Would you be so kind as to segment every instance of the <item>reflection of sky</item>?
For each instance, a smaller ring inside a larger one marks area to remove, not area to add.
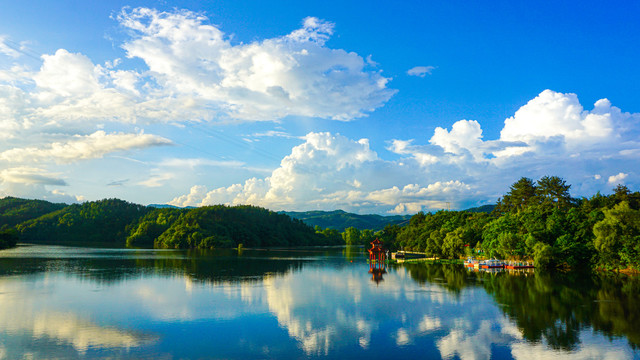
[[[0,358],[31,356],[35,358],[101,357],[132,358],[215,358],[392,357],[483,359],[498,358],[533,359],[630,359],[638,357],[623,340],[609,340],[588,331],[581,332],[581,343],[574,352],[553,351],[543,343],[531,343],[524,340],[514,323],[505,317],[481,287],[467,287],[454,294],[435,284],[418,285],[403,268],[391,270],[378,285],[371,281],[367,264],[332,259],[328,262],[312,262],[298,270],[241,281],[197,282],[192,277],[145,272],[108,283],[92,280],[91,276],[72,275],[60,270],[0,278]]]

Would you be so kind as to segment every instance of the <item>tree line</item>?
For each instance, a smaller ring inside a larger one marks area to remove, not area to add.
[[[318,232],[301,221],[266,209],[254,206],[232,206],[218,205],[191,209],[173,208],[154,208],[131,203],[117,199],[104,199],[104,200],[52,207],[52,211],[42,215],[38,207],[30,206],[32,218],[14,225],[8,222],[0,223],[0,248],[7,238],[8,247],[15,246],[15,242],[85,245],[95,245],[193,249],[226,248],[236,247],[241,244],[246,247],[253,247],[337,245],[343,244],[341,237],[330,236],[332,231]],[[0,199],[0,209],[5,202],[15,203],[15,198]],[[29,218],[29,214],[24,214],[24,218]],[[36,200],[23,200],[27,202]]]
[[[445,258],[459,258],[464,256],[477,255],[492,258],[534,260],[537,267],[564,268],[640,269],[640,192],[633,192],[623,185],[618,185],[611,195],[596,194],[588,198],[572,198],[569,192],[571,186],[558,176],[546,176],[536,181],[525,177],[514,183],[499,201],[491,213],[474,213],[463,211],[440,211],[433,213],[419,213],[413,216],[406,227],[390,226],[376,235],[381,237],[388,248],[419,251],[431,256]]]
[[[68,205],[12,198],[0,199],[0,247],[12,247],[17,242],[94,244],[101,243],[118,246],[169,248],[231,248],[241,244],[246,247],[329,245],[365,245],[379,237],[387,248],[419,251],[438,258],[457,258],[473,255],[491,258],[534,260],[537,267],[564,268],[640,269],[640,192],[633,192],[623,185],[618,185],[610,195],[596,194],[588,198],[572,198],[569,191],[571,186],[558,176],[546,176],[536,181],[524,177],[515,182],[498,202],[491,212],[453,211],[421,212],[412,216],[407,224],[388,225],[380,231],[348,227],[342,232],[331,228],[311,227],[300,220],[259,207],[218,205],[191,209],[149,207],[112,199]]]

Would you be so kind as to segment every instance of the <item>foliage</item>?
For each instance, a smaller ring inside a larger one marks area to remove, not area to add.
[[[0,199],[0,228],[7,227],[11,227],[28,220],[33,219],[51,212],[62,209],[68,205],[64,204],[56,204],[41,200],[33,200],[21,199],[13,197],[7,197]]]
[[[539,268],[590,268],[595,266],[608,269],[620,269],[629,268],[640,270],[640,192],[631,192],[626,186],[618,185],[611,195],[596,194],[590,198],[574,199],[569,194],[570,185],[557,176],[546,176],[536,181],[524,177],[514,183],[499,201],[490,215],[479,213],[475,214],[465,211],[443,211],[427,214],[421,212],[412,217],[407,226],[400,228],[385,240],[391,248],[425,252],[429,256],[455,258],[476,254],[489,258],[518,259],[534,260]]]
[[[19,238],[18,233],[15,229],[6,229],[4,230],[0,230],[0,249],[5,249],[13,247],[15,247]]]
[[[16,228],[20,234],[21,241],[35,243],[99,243],[124,244],[130,225],[151,210],[147,207],[116,199],[105,199],[98,201],[70,205],[58,210],[34,219],[19,224]]]
[[[629,266],[638,269],[640,264],[640,210],[631,209],[627,201],[623,201],[610,209],[603,209],[604,218],[593,226],[595,237],[594,245],[600,256],[600,261],[603,266],[612,265],[615,267],[625,267]]]
[[[240,243],[247,247],[293,246],[316,245],[339,245],[344,243],[339,232],[331,229],[316,231],[299,220],[261,208],[252,206],[242,206],[230,207],[222,205],[188,209],[147,207],[116,199],[108,199],[80,204],[58,206],[60,205],[32,200],[12,199],[5,200],[2,204],[12,203],[4,207],[2,215],[16,213],[17,206],[27,209],[43,208],[53,210],[40,216],[39,212],[34,211],[30,213],[33,218],[28,219],[11,228],[5,225],[3,229],[12,231],[0,233],[0,240],[11,239],[10,244],[16,239],[6,234],[17,234],[18,240],[31,243],[96,244],[115,246],[172,248],[198,248],[231,247],[236,248]],[[372,234],[369,229],[363,234]]]
[[[232,207],[221,205],[217,205],[183,211],[179,215],[170,225],[154,240],[154,248],[202,248],[235,247],[242,243],[244,247],[253,247],[327,245],[336,245],[336,238],[324,236],[299,220],[261,208],[253,206],[238,206]],[[159,209],[161,213],[172,209]]]

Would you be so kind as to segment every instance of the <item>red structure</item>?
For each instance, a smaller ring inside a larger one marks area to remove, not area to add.
[[[382,246],[382,242],[376,238],[372,243],[372,248],[368,250],[369,252],[369,259],[370,269],[369,271],[372,275],[372,281],[376,282],[376,284],[384,280],[382,275],[386,273],[386,253]]]
[[[383,263],[386,259],[386,255],[384,250],[382,247],[382,243],[377,237],[375,240],[371,242],[372,248],[368,250],[369,252],[369,259],[370,263],[377,262]]]

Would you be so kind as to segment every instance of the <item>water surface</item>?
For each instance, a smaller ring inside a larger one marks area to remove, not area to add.
[[[372,274],[363,254],[356,249],[285,250],[203,251],[104,249],[52,246],[24,246],[0,252],[0,358],[69,359],[117,358],[135,359],[274,358],[281,359],[328,358],[537,359],[640,359],[640,282],[635,278],[577,274],[553,276],[528,272],[473,273],[460,266],[418,264],[386,267],[384,274]]]

